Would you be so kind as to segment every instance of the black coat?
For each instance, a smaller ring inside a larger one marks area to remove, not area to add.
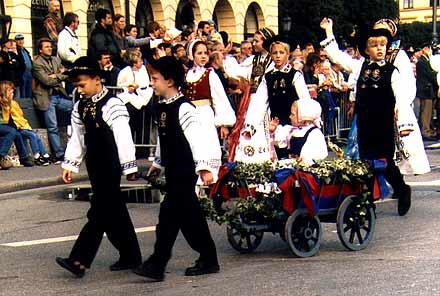
[[[416,81],[417,91],[416,96],[421,99],[433,99],[437,97],[437,93],[438,87],[436,79],[436,73],[431,67],[429,61],[426,57],[422,56],[418,61],[416,65]]]
[[[92,32],[89,40],[88,53],[89,56],[96,57],[99,51],[108,51],[112,58],[112,62],[116,58],[120,58],[120,50],[112,32],[98,24]]]

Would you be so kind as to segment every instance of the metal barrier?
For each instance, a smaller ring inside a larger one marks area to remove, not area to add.
[[[345,142],[347,139],[349,131],[351,127],[351,119],[348,118],[348,112],[350,104],[349,97],[349,92],[343,92],[337,102],[337,106],[332,111],[336,113],[330,116],[328,108],[323,108],[322,115],[323,125],[322,129],[326,137],[339,142]],[[332,116],[334,118],[328,118]]]
[[[140,148],[146,148],[149,150],[148,155],[148,159],[150,160],[154,159],[156,145],[157,139],[157,126],[154,121],[153,114],[153,103],[152,105],[153,97],[148,104],[139,110],[132,108],[133,109],[128,108],[130,115],[137,118],[133,121],[136,125],[135,127],[131,126],[132,128],[132,134],[135,146],[135,147]],[[107,86],[106,87],[115,97],[119,93],[123,91],[123,88],[119,87]]]

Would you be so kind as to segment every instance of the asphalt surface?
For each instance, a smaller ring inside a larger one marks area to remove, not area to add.
[[[34,189],[0,194],[0,256],[1,260],[0,279],[0,295],[223,295],[430,295],[440,295],[440,253],[438,232],[440,221],[439,193],[440,187],[440,150],[428,150],[433,171],[427,175],[406,177],[413,189],[413,206],[406,217],[398,217],[395,200],[386,200],[377,204],[377,220],[373,242],[366,249],[358,252],[347,251],[341,244],[335,231],[335,224],[325,224],[320,251],[315,257],[301,259],[293,257],[286,243],[276,235],[265,233],[263,242],[254,253],[243,255],[236,252],[226,240],[225,227],[210,223],[210,228],[216,244],[221,266],[221,273],[196,277],[187,277],[183,275],[185,268],[192,265],[197,255],[188,246],[182,236],[178,237],[164,282],[152,283],[129,272],[110,272],[107,268],[119,258],[106,237],[92,267],[83,279],[77,279],[56,265],[54,257],[68,255],[76,236],[86,221],[87,202],[68,200],[66,189],[70,186],[60,185],[42,188],[40,184]],[[129,203],[129,210],[135,226],[139,231],[138,236],[144,259],[152,252],[155,238],[154,231],[159,208],[158,204]],[[12,184],[18,188],[25,188],[26,180],[50,179],[59,185],[60,166],[51,166],[44,168],[17,168],[7,171],[0,171],[0,188],[11,188]]]

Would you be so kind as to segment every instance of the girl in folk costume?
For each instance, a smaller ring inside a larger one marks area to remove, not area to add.
[[[321,107],[318,102],[313,99],[300,99],[292,103],[290,115],[291,125],[279,126],[279,120],[275,119],[271,121],[271,132],[273,131],[272,127],[276,127],[274,131],[274,143],[276,146],[287,147],[289,158],[293,158],[306,164],[311,165],[317,160],[325,159],[328,155],[327,147],[324,135],[321,130]]]
[[[220,139],[226,139],[229,134],[228,127],[232,127],[236,121],[235,113],[231,106],[222,84],[218,76],[212,68],[204,68],[209,60],[207,45],[202,41],[198,40],[189,46],[193,58],[194,64],[192,68],[187,71],[186,78],[187,89],[184,92],[186,97],[196,106],[202,117],[201,121],[215,129],[220,127]]]
[[[274,69],[265,74],[257,90],[255,97],[251,102],[249,107],[249,111],[247,115],[246,121],[251,123],[259,121],[267,115],[271,118],[278,118],[279,124],[283,125],[290,124],[289,115],[290,117],[290,109],[293,102],[299,99],[311,99],[302,73],[294,69],[289,63],[290,46],[287,39],[279,36],[271,40],[267,40],[265,44],[270,44],[270,50],[272,58],[274,62]],[[288,155],[286,147],[275,147],[277,159],[287,158]]]
[[[406,93],[407,104],[398,110],[400,123],[398,123],[397,129],[402,130],[409,128],[413,130],[410,134],[403,137],[396,134],[396,138],[398,149],[396,150],[395,161],[402,174],[408,175],[413,174],[424,174],[430,172],[430,165],[426,154],[420,129],[416,117],[412,108],[410,107],[416,95],[416,82],[411,62],[405,52],[391,45],[386,54],[385,60],[395,66],[398,70]],[[327,55],[333,62],[341,65],[347,72],[352,73],[350,77],[359,77],[361,68],[364,58],[356,59],[343,52],[339,49],[333,34],[333,23],[331,19],[324,18],[320,25],[326,32],[326,39],[320,43],[324,48]],[[386,19],[381,19],[375,23],[373,28],[378,29],[383,29],[388,30],[392,38],[397,34],[397,26],[392,20]],[[357,79],[353,79],[353,83],[357,83]],[[366,47],[361,44],[360,49]],[[394,194],[392,198],[398,198]]]
[[[376,27],[364,34],[363,38],[360,38],[359,49],[366,57],[360,68],[351,69],[360,73],[358,78],[356,90],[356,99],[354,111],[357,115],[359,154],[361,159],[374,159],[385,158],[387,162],[385,177],[394,189],[394,195],[398,200],[398,215],[405,215],[409,210],[411,203],[411,188],[406,184],[400,171],[394,161],[396,141],[395,135],[397,126],[399,137],[406,137],[417,128],[406,116],[412,112],[410,105],[414,94],[412,90],[413,86],[406,87],[410,82],[404,72],[400,72],[394,65],[386,61],[386,54],[390,47],[392,38],[391,31],[385,27]],[[325,41],[327,54],[332,59],[340,54],[335,43],[332,30],[332,20],[324,19],[321,23],[321,27],[326,30],[328,40]],[[341,64],[350,65],[349,59],[344,59]],[[332,50],[328,51],[327,46],[333,46]]]
[[[264,116],[257,121],[250,123],[245,120],[248,110],[250,102],[255,99],[255,93],[265,73],[273,69],[273,64],[268,47],[263,46],[265,41],[274,37],[275,33],[270,28],[263,28],[254,33],[253,46],[255,54],[249,57],[240,64],[241,70],[239,72],[243,78],[250,82],[250,89],[243,96],[238,109],[238,123],[234,129],[232,136],[233,141],[231,150],[231,154],[235,160],[247,162],[263,162],[272,159],[269,148],[269,116]]]

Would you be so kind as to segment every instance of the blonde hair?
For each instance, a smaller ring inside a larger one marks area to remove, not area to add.
[[[136,49],[130,49],[126,51],[125,56],[126,62],[131,66],[135,65],[139,60],[140,59],[142,59],[142,55],[140,51]]]
[[[16,89],[15,88],[14,84],[10,81],[0,81],[0,107],[7,110],[9,109],[11,105],[12,97],[8,97],[7,90],[10,88]]]
[[[376,37],[372,37],[368,38],[367,42],[367,46],[366,48],[368,51],[368,48],[373,47],[378,44],[383,44],[383,43],[387,44],[389,39],[384,36],[378,36]]]
[[[270,52],[269,50],[270,54],[272,51],[272,47],[275,45],[281,45],[286,51],[286,52],[290,54],[290,45],[286,43],[280,41],[277,41],[273,42],[270,46]]]

